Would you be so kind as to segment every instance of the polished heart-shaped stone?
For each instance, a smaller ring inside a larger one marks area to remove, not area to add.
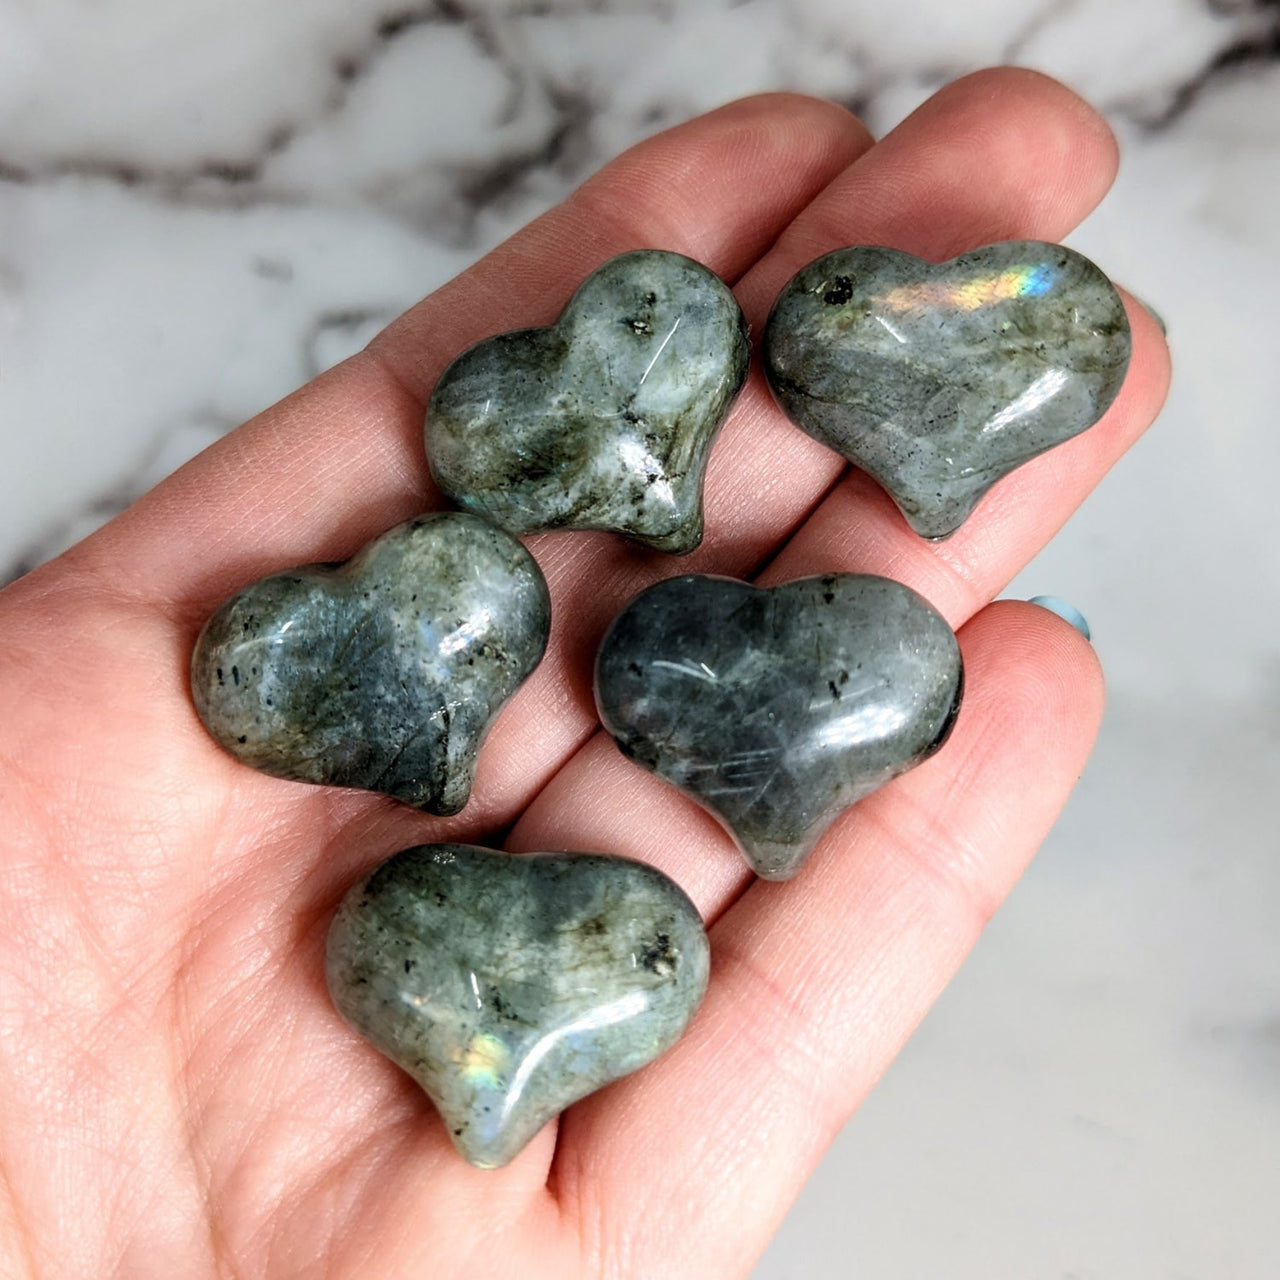
[[[418,1082],[435,1104],[458,1150],[471,1164],[492,1169],[510,1161],[547,1121],[576,1100],[653,1060],[677,1039],[694,1014],[708,983],[709,947],[698,912],[678,886],[652,867],[628,860],[589,854],[507,855],[460,844],[411,848],[389,859],[348,893],[332,922],[327,942],[326,977],[334,1003],[348,1023]]]
[[[539,567],[516,539],[471,514],[441,512],[405,523],[372,542],[345,564],[301,567],[263,579],[230,598],[212,615],[197,641],[192,662],[192,690],[197,711],[212,736],[234,756],[265,773],[294,780],[380,791],[433,814],[455,814],[468,800],[480,743],[499,710],[536,666],[546,647],[550,621],[549,593]]]
[[[1101,417],[1122,387],[1132,343],[1123,302],[1107,278],[1086,258],[1060,245],[1014,240],[991,245],[937,265],[885,247],[853,247],[832,252],[805,267],[787,284],[773,307],[762,341],[766,371],[776,399],[793,422],[871,475],[891,495],[914,530],[928,539],[946,538],[960,526],[992,484],[1029,459],[1087,429]]]
[[[596,697],[601,720],[624,754],[683,790],[721,821],[761,877],[786,880],[798,871],[822,833],[841,811],[938,750],[950,732],[962,695],[962,663],[956,639],[948,624],[923,598],[899,583],[869,575],[834,574],[763,589],[725,578],[691,575],[663,581],[638,595],[611,624],[596,659]]]
[[[430,399],[426,430],[426,454],[437,484],[453,501],[517,534],[554,529],[612,530],[663,551],[681,554],[694,550],[702,538],[702,479],[711,445],[747,375],[750,353],[744,318],[731,292],[713,273],[688,257],[665,251],[636,251],[608,260],[583,283],[553,326],[499,334],[468,349],[444,371]]]

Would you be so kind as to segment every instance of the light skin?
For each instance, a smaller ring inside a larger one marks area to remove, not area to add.
[[[221,753],[199,726],[185,681],[193,639],[215,604],[255,578],[294,564],[342,559],[387,527],[438,504],[421,449],[422,408],[440,371],[465,345],[497,331],[549,322],[590,269],[622,250],[659,246],[699,258],[733,285],[756,334],[783,282],[810,259],[847,243],[888,244],[936,260],[1000,238],[1062,239],[1104,194],[1115,172],[1115,143],[1100,117],[1060,85],[1028,72],[997,69],[949,85],[878,143],[842,108],[789,94],[746,99],[653,138],[611,163],[566,201],[390,326],[367,349],[230,434],[90,539],[0,593],[0,1274],[30,1277],[485,1277],[701,1280],[745,1276],[823,1152],[938,995],[1049,829],[1083,767],[1102,713],[1102,677],[1092,648],[1064,622],[1031,604],[990,603],[1153,419],[1167,390],[1168,352],[1151,316],[1131,304],[1135,356],[1122,394],[1100,424],[1002,481],[955,537],[935,546],[913,536],[883,493],[780,417],[755,369],[708,468],[706,542],[682,561],[637,551],[609,534],[547,535],[528,539],[552,586],[555,622],[548,657],[499,719],[483,750],[472,803],[451,820],[422,815],[382,798],[261,777]],[[425,1096],[339,1022],[324,993],[321,957],[327,920],[346,887],[381,858],[417,842],[477,840],[509,827],[508,849],[594,849],[646,859],[677,879],[705,915],[714,948],[710,993],[686,1038],[657,1062],[574,1107],[502,1171],[479,1172],[462,1163]],[[883,573],[917,588],[958,627],[968,673],[966,706],[945,750],[840,818],[796,881],[756,883],[715,822],[671,789],[623,760],[598,730],[590,695],[590,659],[607,619],[643,584],[680,571],[755,575],[769,583],[832,570]]]

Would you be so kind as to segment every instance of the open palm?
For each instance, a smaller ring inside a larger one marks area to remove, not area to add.
[[[877,145],[842,108],[783,94],[742,101],[651,139],[612,163],[574,195],[391,326],[369,348],[229,435],[96,535],[0,594],[0,1091],[0,1271],[35,1277],[345,1276],[702,1278],[744,1275],[829,1142],[927,1009],[1048,829],[1082,767],[1101,713],[1101,678],[1089,645],[1043,609],[990,602],[1155,415],[1167,382],[1166,348],[1150,316],[1131,306],[1135,355],[1123,394],[1100,425],[1006,479],[950,542],[922,543],[870,481],[781,419],[756,371],[721,436],[707,476],[707,541],[679,562],[600,533],[529,538],[551,586],[555,618],[548,657],[500,718],[484,748],[472,803],[455,819],[433,819],[381,797],[276,781],[236,764],[206,737],[190,703],[186,670],[197,629],[219,601],[254,578],[298,563],[342,559],[385,528],[437,504],[419,439],[424,403],[440,370],[465,346],[496,331],[550,322],[581,279],[608,256],[641,246],[680,250],[731,282],[756,332],[782,284],[806,261],[846,243],[888,244],[936,260],[999,238],[1062,238],[1102,195],[1114,174],[1115,146],[1102,120],[1062,87],[1029,72],[988,71],[949,86]],[[424,1095],[341,1024],[323,991],[322,947],[330,913],[351,881],[392,851],[423,841],[491,839],[505,830],[507,849],[594,849],[654,862],[688,890],[708,922],[714,951],[711,990],[688,1035],[657,1063],[575,1106],[502,1171],[479,1172],[461,1162]],[[825,571],[881,572],[921,591],[961,630],[969,694],[951,743],[935,758],[842,816],[795,882],[756,883],[716,823],[669,787],[625,761],[597,730],[589,687],[593,650],[610,616],[646,582],[692,569],[780,581]]]

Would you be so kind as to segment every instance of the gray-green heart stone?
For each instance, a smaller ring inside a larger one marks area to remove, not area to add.
[[[607,261],[583,283],[553,326],[499,334],[466,350],[442,373],[427,412],[426,451],[436,483],[454,501],[517,534],[554,529],[610,530],[676,555],[692,551],[702,538],[702,478],[712,443],[746,377],[750,355],[745,322],[732,293],[712,272],[682,254],[638,250]]]
[[[601,720],[624,754],[683,790],[721,821],[761,877],[781,880],[796,874],[821,835],[840,812],[935,752],[946,740],[958,711],[963,686],[960,650],[949,625],[923,598],[899,583],[873,576],[835,573],[763,590],[731,579],[693,575],[666,580],[642,592],[616,617],[603,641],[596,664],[596,696]]]
[[[805,267],[784,287],[767,322],[763,343],[766,372],[777,401],[793,422],[867,472],[891,495],[916,533],[932,539],[953,534],[992,485],[1022,463],[1087,429],[1102,416],[1121,388],[1132,344],[1123,302],[1107,278],[1089,260],[1062,246],[1031,241],[992,244],[936,266],[886,247],[853,247],[832,252]]]
[[[651,1061],[678,1039],[701,1001],[708,980],[709,948],[699,915],[681,889],[655,869],[629,860],[589,854],[506,855],[466,845],[414,847],[391,858],[348,892],[329,930],[326,959],[327,984],[338,1011],[357,1031],[416,1080],[436,1105],[460,1153],[473,1165],[489,1169],[509,1162],[549,1119],[583,1096]]]
[[[454,814],[466,804],[482,739],[500,709],[539,662],[549,635],[550,603],[544,578],[530,554],[511,536],[469,513],[441,513],[415,519],[376,539],[345,564],[300,567],[259,581],[222,604],[197,640],[192,663],[192,690],[197,711],[212,736],[231,754],[263,772],[288,779],[379,791],[434,814]]]

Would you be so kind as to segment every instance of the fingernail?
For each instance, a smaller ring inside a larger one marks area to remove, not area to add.
[[[1087,640],[1092,640],[1090,627],[1083,614],[1067,601],[1059,597],[1048,595],[1038,595],[1030,598],[1029,602],[1048,610],[1072,625]]]
[[[1142,298],[1136,299],[1156,322],[1164,336],[1168,337],[1168,327],[1161,313],[1153,306]]]

